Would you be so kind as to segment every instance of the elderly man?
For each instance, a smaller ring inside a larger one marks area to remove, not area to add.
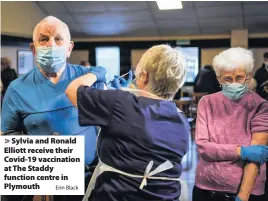
[[[97,131],[96,127],[90,126],[83,127],[79,125],[78,118],[78,111],[67,98],[64,92],[71,81],[98,68],[91,69],[78,65],[72,65],[65,62],[70,55],[74,45],[73,41],[71,41],[70,33],[67,25],[60,20],[52,16],[49,16],[42,20],[35,28],[33,34],[33,42],[30,46],[32,51],[35,56],[38,66],[23,76],[12,82],[7,91],[3,101],[2,122],[1,128],[2,132],[10,130],[23,131],[30,135],[52,135],[57,132],[60,135],[80,135],[85,136],[85,163],[90,164],[94,161],[96,154],[96,137]],[[55,196],[55,200],[65,201],[68,200],[81,200],[82,196]],[[10,196],[9,200],[15,201],[20,200],[26,201],[26,196]],[[103,89],[104,83],[102,82],[95,82],[93,88]],[[34,200],[38,200],[36,195]]]

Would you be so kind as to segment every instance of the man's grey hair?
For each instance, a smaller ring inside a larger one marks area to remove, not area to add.
[[[220,76],[220,73],[222,70],[227,71],[232,71],[239,67],[241,67],[245,69],[246,73],[251,73],[253,70],[254,64],[253,53],[249,50],[239,47],[235,47],[237,48],[231,48],[224,51],[214,57],[213,62],[213,66],[217,76]]]
[[[154,46],[145,52],[142,57],[138,64],[142,72],[148,72],[149,76],[148,90],[154,94],[167,100],[172,100],[177,91],[182,87],[186,79],[187,69],[186,61],[184,57],[179,50],[173,48],[168,45],[158,45]]]
[[[71,40],[71,36],[68,25],[59,19],[53,16],[47,16],[47,17],[41,20],[35,27],[33,33],[33,41],[34,43],[37,37],[37,31],[40,25],[45,22],[50,22],[48,23],[52,22],[50,23],[56,22],[60,23],[67,32],[67,36],[69,40]]]

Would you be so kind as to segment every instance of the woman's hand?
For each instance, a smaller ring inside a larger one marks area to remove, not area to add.
[[[105,82],[106,84],[106,76],[105,78],[107,71],[104,67],[97,66],[99,67],[91,67],[90,71],[89,72],[95,75],[96,75],[97,79],[97,81],[101,82]]]
[[[247,193],[240,189],[240,190],[235,199],[235,201],[248,201],[250,197],[250,193]]]
[[[241,193],[238,193],[240,194],[235,197],[235,201],[248,201],[249,197],[250,196],[244,195],[246,196],[241,195]]]
[[[235,198],[235,201],[242,201],[237,195]]]
[[[250,145],[252,146],[243,147],[242,145],[241,149],[240,158],[243,160],[254,162],[261,164],[261,165],[268,161],[268,146],[260,145]]]

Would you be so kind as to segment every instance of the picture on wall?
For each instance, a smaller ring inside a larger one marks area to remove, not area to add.
[[[22,75],[25,74],[34,68],[34,58],[33,53],[29,50],[21,50],[17,51],[17,57],[18,75]]]
[[[106,77],[107,81],[112,81],[114,77],[114,75],[120,75],[120,48],[118,47],[96,47],[96,65],[105,67],[107,71]]]
[[[189,83],[193,83],[198,73],[199,67],[199,48],[197,47],[178,47],[178,48],[182,53],[184,56],[186,60],[187,66],[187,73],[186,82]]]

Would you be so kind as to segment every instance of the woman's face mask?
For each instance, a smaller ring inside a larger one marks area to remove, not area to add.
[[[243,96],[247,91],[248,89],[246,84],[233,83],[231,84],[222,84],[222,91],[224,95],[232,100],[238,100],[243,97]]]
[[[56,73],[60,71],[66,61],[66,49],[63,47],[37,47],[36,50],[36,58],[37,62],[42,69],[46,72],[49,73]]]
[[[231,71],[222,71],[219,80],[221,84],[222,82],[222,92],[224,95],[232,100],[238,100],[243,97],[243,96],[248,90],[247,83],[250,81],[251,75],[246,73],[246,70],[243,68],[236,68],[235,70]]]

